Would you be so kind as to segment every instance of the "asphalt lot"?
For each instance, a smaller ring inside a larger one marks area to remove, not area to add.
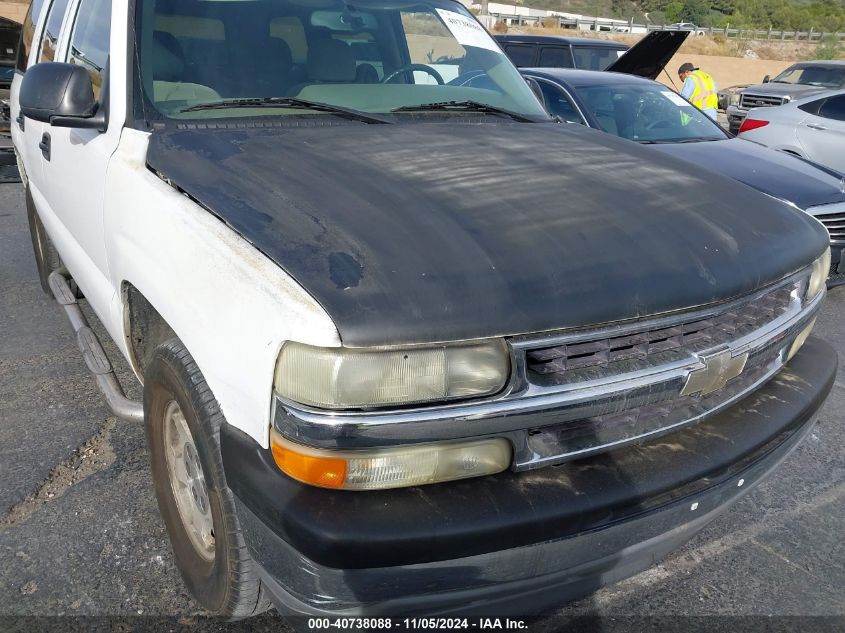
[[[272,612],[250,623],[229,625],[200,617],[171,560],[170,548],[154,499],[143,428],[111,418],[85,369],[62,311],[40,291],[32,256],[20,185],[1,185],[0,194],[0,440],[0,630],[16,629],[2,616],[122,616],[138,623],[149,621],[134,616],[175,616],[169,630],[282,630],[285,624]],[[559,611],[557,615],[531,623],[534,630],[560,629],[561,616],[765,616],[745,620],[733,618],[699,619],[710,630],[737,630],[737,622],[766,623],[773,616],[799,616],[802,630],[811,630],[810,622],[827,622],[845,631],[845,420],[845,377],[842,373],[823,412],[817,429],[773,476],[681,550],[648,571]],[[832,291],[815,330],[845,355],[845,289]],[[36,630],[58,622],[62,630],[85,630],[89,626],[82,620],[41,619],[28,622]],[[840,616],[835,620],[807,620],[807,616]],[[120,360],[113,346],[108,347],[112,361]],[[124,366],[124,384],[131,384]]]

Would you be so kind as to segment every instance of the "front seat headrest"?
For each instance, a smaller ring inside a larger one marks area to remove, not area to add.
[[[323,82],[354,82],[356,77],[356,62],[351,48],[344,42],[332,39],[320,39],[313,42],[308,51],[307,60],[307,73],[310,81]]]
[[[153,76],[156,81],[180,81],[183,77],[185,66],[184,54],[181,46],[176,38],[170,33],[162,31],[153,31]]]

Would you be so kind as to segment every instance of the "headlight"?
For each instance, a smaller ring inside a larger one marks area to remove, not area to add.
[[[826,280],[828,276],[830,267],[831,257],[830,249],[828,248],[823,255],[813,262],[812,267],[812,272],[808,284],[806,300],[808,302],[815,298],[826,285]]]
[[[277,364],[274,383],[277,394],[290,400],[312,406],[330,409],[362,408],[432,402],[494,394],[503,388],[509,376],[510,364],[507,348],[502,339],[477,343],[448,345],[426,348],[376,349],[318,348],[294,342],[284,344]]]
[[[277,466],[291,477],[307,484],[327,488],[354,490],[373,490],[421,485],[498,473],[509,467],[512,457],[510,442],[500,438],[439,443],[413,446],[340,451],[314,449],[289,441],[273,430],[271,434],[271,450]]]
[[[740,104],[740,100],[741,96],[739,93],[734,93],[730,95],[730,105],[734,106],[738,106]]]

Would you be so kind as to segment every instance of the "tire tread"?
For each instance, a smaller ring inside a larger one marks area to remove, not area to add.
[[[159,362],[166,363],[185,387],[199,422],[200,431],[206,435],[209,445],[215,447],[210,456],[212,473],[207,473],[206,484],[220,494],[225,525],[231,526],[228,536],[231,540],[227,546],[226,554],[228,563],[228,584],[225,597],[219,607],[211,611],[214,615],[235,619],[244,618],[259,614],[269,609],[272,604],[261,581],[255,564],[252,560],[242,532],[235,508],[232,492],[227,485],[220,451],[219,432],[226,421],[215,398],[193,358],[179,339],[174,338],[157,347],[155,358],[148,371]]]

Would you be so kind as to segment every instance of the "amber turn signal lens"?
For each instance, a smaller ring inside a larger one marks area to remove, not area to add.
[[[375,490],[423,485],[492,474],[505,470],[511,464],[512,452],[510,443],[502,438],[450,441],[427,444],[351,450],[327,450],[315,449],[290,441],[271,429],[271,448],[277,466],[288,475],[304,483],[325,488],[352,490]]]
[[[271,441],[271,447],[273,456],[277,465],[281,470],[297,480],[317,486],[328,488],[342,488],[345,482],[347,466],[346,460],[306,454],[294,450],[278,441]]]

